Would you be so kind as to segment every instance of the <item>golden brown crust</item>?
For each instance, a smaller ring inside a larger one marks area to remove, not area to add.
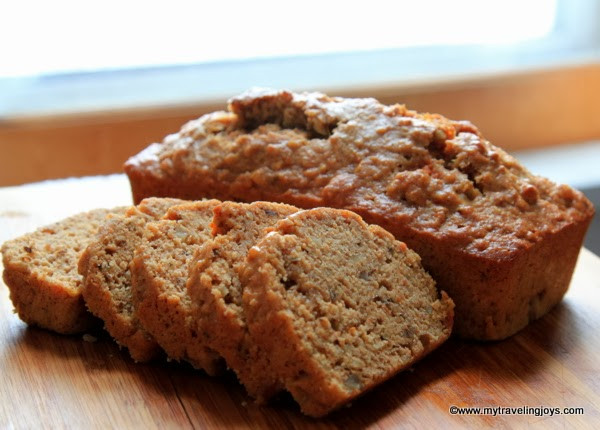
[[[387,232],[377,226],[368,226],[355,214],[341,210],[319,208],[294,214],[281,221],[249,251],[242,275],[244,286],[243,305],[252,338],[269,359],[273,374],[280,379],[298,402],[303,412],[312,416],[324,415],[413,364],[448,338],[452,327],[453,303],[443,291],[440,300],[433,281],[422,269],[418,256]]]
[[[277,201],[305,208],[325,206],[349,209],[358,213],[368,222],[381,225],[424,257],[424,266],[437,277],[441,287],[457,300],[457,332],[464,337],[483,339],[499,339],[509,336],[558,302],[567,288],[579,248],[573,241],[582,239],[594,213],[591,203],[579,192],[531,174],[512,157],[486,140],[472,124],[448,120],[438,115],[419,114],[400,106],[385,106],[372,99],[341,99],[316,93],[302,94],[265,90],[247,93],[231,100],[229,112],[216,112],[186,124],[179,133],[170,136],[161,144],[155,144],[124,164],[136,200],[149,195],[178,196],[188,198],[210,197],[242,201]],[[540,283],[523,271],[525,266],[544,267],[549,256],[557,281],[544,281]],[[505,296],[502,285],[510,285],[513,302],[500,304]],[[460,275],[446,273],[447,260],[462,263],[453,267]],[[490,306],[476,304],[482,294],[497,302]],[[541,305],[524,306],[545,290]],[[561,242],[567,235],[562,232],[570,232],[568,245]],[[564,248],[572,254],[564,256]]]
[[[193,302],[193,312],[198,324],[199,342],[203,342],[222,356],[252,397],[261,403],[267,400],[283,388],[273,376],[267,358],[263,356],[249,337],[242,306],[242,285],[239,279],[239,271],[245,259],[248,250],[262,234],[264,229],[273,225],[282,218],[296,211],[297,207],[267,202],[248,204],[225,202],[214,209],[213,229],[217,236],[203,245],[195,257],[196,262],[191,268],[188,283],[188,290]]]
[[[188,273],[188,267],[196,250],[211,237],[211,225],[214,207],[221,203],[216,200],[209,200],[178,205],[170,208],[161,220],[147,223],[145,227],[144,238],[136,250],[131,268],[132,274],[133,301],[136,315],[144,329],[150,333],[171,359],[188,361],[196,368],[205,370],[209,375],[218,375],[223,369],[221,356],[198,341],[196,322],[191,314],[191,299],[187,293],[186,284]]]
[[[3,278],[10,291],[10,297],[20,318],[29,325],[34,325],[64,334],[80,333],[99,327],[99,322],[87,311],[81,295],[81,277],[76,270],[77,261],[83,250],[107,215],[112,212],[124,212],[124,207],[111,210],[99,209],[73,216],[53,224],[41,228],[33,232],[4,243],[2,248],[4,272]]]
[[[136,247],[140,243],[145,224],[149,221],[161,217],[169,207],[183,203],[183,200],[150,198],[140,203],[137,207],[129,208],[125,216],[112,217],[101,227],[96,236],[83,253],[79,261],[78,269],[83,278],[83,297],[90,312],[102,320],[106,329],[119,345],[127,347],[132,358],[136,361],[143,362],[155,358],[161,351],[155,341],[140,325],[133,313],[130,266]]]

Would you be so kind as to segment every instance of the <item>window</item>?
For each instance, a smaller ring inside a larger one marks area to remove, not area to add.
[[[304,89],[332,89],[426,81],[585,60],[598,56],[600,5],[592,0],[518,0],[390,1],[374,0],[363,2],[308,0],[293,3],[270,0],[247,2],[190,2],[176,0],[165,2],[107,0],[93,3],[64,0],[50,2],[23,1],[2,3],[0,12],[5,18],[0,30],[0,40],[4,40],[0,73],[0,117],[35,113],[79,111],[221,99],[255,85]]]
[[[61,0],[48,3],[25,1],[6,3],[3,15],[23,18],[6,21],[0,31],[1,39],[17,42],[5,45],[3,76],[35,75],[174,65],[208,63],[219,61],[432,46],[485,45],[504,45],[528,41],[548,36],[556,21],[556,0],[509,0],[490,2],[457,0],[451,1],[395,2],[372,0],[367,7],[351,8],[346,1],[304,0],[301,6],[285,10],[280,1],[239,2],[234,8],[227,9],[222,2],[162,2],[157,6],[148,6],[146,1],[111,0],[93,3]]]

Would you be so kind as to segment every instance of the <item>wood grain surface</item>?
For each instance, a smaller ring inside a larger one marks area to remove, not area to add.
[[[486,343],[451,340],[413,367],[324,419],[317,420],[304,417],[290,398],[285,397],[268,407],[256,406],[231,374],[216,379],[177,363],[136,364],[104,334],[98,334],[95,342],[84,341],[82,336],[61,336],[37,328],[29,328],[13,314],[7,288],[0,284],[0,428],[99,429],[109,428],[182,429],[217,428],[457,428],[482,427],[513,428],[593,428],[600,420],[600,258],[583,249],[572,284],[563,302],[547,315],[506,341]],[[118,176],[53,182],[0,190],[0,242],[69,214],[88,209],[94,202],[103,207],[126,203],[130,200],[126,178]],[[536,416],[534,409],[525,415],[452,415],[449,410],[452,405],[482,407],[583,408],[583,415]]]

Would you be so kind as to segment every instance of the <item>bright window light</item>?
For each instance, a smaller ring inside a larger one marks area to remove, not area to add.
[[[395,1],[371,0],[364,2],[313,0],[290,2],[270,0],[211,2],[172,0],[168,2],[109,0],[94,2],[59,0],[48,2],[22,0],[1,2],[0,15],[4,18],[0,29],[0,77],[37,75],[70,72],[215,62],[228,60],[439,45],[507,45],[541,38],[550,33],[555,23],[557,10],[557,0],[497,0],[491,1],[461,0]]]

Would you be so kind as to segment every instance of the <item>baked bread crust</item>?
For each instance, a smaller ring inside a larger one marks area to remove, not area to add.
[[[545,313],[561,299],[568,287],[585,233],[594,213],[594,207],[580,192],[533,175],[508,154],[489,143],[473,125],[430,114],[419,114],[399,105],[385,106],[372,99],[342,99],[317,93],[295,94],[286,91],[254,90],[232,99],[228,111],[209,114],[187,124],[177,133],[167,137],[162,144],[153,144],[125,163],[135,201],[150,195],[195,199],[209,197],[224,200],[252,201],[263,200],[281,202],[304,208],[324,206],[348,209],[360,214],[368,223],[381,225],[422,256],[424,266],[456,302],[455,332],[463,337],[479,339],[501,339],[511,335]]]
[[[146,222],[161,218],[170,206],[185,203],[180,199],[148,198],[141,202],[138,206],[129,208],[124,216],[115,216],[102,225],[95,237],[82,254],[78,264],[78,271],[83,277],[83,297],[90,312],[102,320],[105,328],[118,344],[126,347],[134,360],[140,362],[148,361],[158,356],[161,351],[154,339],[142,328],[133,312],[133,304],[130,266],[136,247],[140,244]]]
[[[454,304],[443,291],[440,299],[433,280],[422,268],[419,257],[382,228],[365,224],[359,216],[349,211],[326,208],[318,208],[299,212],[282,220],[250,250],[241,274],[244,286],[243,305],[252,339],[270,360],[270,367],[275,377],[279,378],[306,414],[319,418],[411,365],[445,341],[451,333]]]
[[[3,263],[4,269],[3,278],[10,291],[10,297],[17,313],[22,320],[29,325],[37,326],[63,334],[75,334],[94,329],[99,326],[99,321],[88,312],[81,295],[82,279],[76,270],[77,262],[86,245],[96,233],[99,227],[110,213],[123,213],[125,208],[116,208],[111,210],[98,209],[78,214],[47,226],[42,227],[33,232],[6,242],[2,245]]]
[[[184,360],[213,376],[221,373],[223,366],[221,356],[198,341],[197,325],[191,314],[192,303],[187,291],[188,268],[197,249],[206,241],[212,238],[213,209],[222,202],[215,200],[209,200],[184,204],[171,207],[161,220],[147,223],[142,241],[136,250],[131,267],[134,313],[144,329],[153,337],[170,358],[178,361]]]
[[[244,263],[248,250],[263,235],[263,230],[274,225],[277,221],[299,210],[288,205],[266,202],[258,202],[250,204],[224,202],[214,209],[213,230],[215,237],[204,244],[196,253],[195,261],[191,267],[187,287],[192,300],[192,311],[198,325],[198,342],[204,343],[222,356],[251,396],[255,398],[259,403],[263,403],[283,389],[278,379],[273,377],[268,360],[256,347],[249,334],[246,324],[242,301],[242,284],[239,278],[239,272]]]

